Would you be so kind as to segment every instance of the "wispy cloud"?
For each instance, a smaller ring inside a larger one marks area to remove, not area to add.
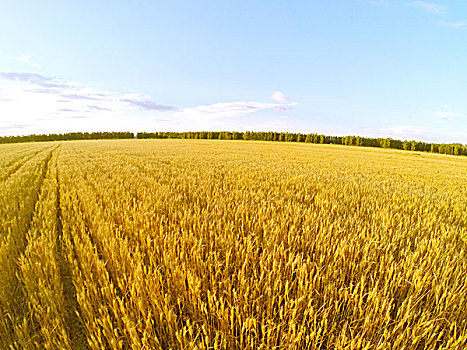
[[[0,124],[0,131],[21,130],[30,126],[29,124],[22,124],[10,123],[6,123],[4,124]]]
[[[106,108],[92,105],[87,105],[87,108],[91,111],[111,111],[111,109],[110,108]]]
[[[136,93],[130,94],[120,94],[98,91],[85,87],[79,84],[68,82],[58,78],[45,76],[34,73],[0,72],[0,79],[25,85],[17,86],[23,94],[43,94],[55,96],[56,98],[55,102],[66,103],[70,105],[80,105],[83,112],[96,111],[106,111],[127,109],[130,110],[134,109],[156,111],[171,111],[176,109],[176,107],[159,104],[151,100],[151,97],[145,94]],[[59,111],[64,111],[68,108],[60,108]]]
[[[244,131],[251,130],[256,131],[281,131],[286,132],[293,131],[295,127],[293,124],[284,120],[266,120],[266,121],[259,123],[255,123],[247,126],[243,128],[239,128],[240,131]]]
[[[467,27],[467,21],[461,21],[457,22],[443,22],[443,25],[450,27],[457,28],[462,28]]]
[[[79,83],[67,81],[63,79],[33,73],[15,72],[0,72],[0,108],[5,115],[9,115],[17,126],[23,125],[25,129],[22,133],[54,132],[119,129],[137,131],[159,128],[162,122],[167,129],[225,129],[259,125],[267,117],[274,126],[282,113],[289,111],[296,103],[279,91],[274,91],[270,97],[276,102],[258,101],[244,101],[224,102],[188,107],[178,107],[158,103],[152,99],[150,95],[141,92],[123,93],[104,91],[91,88]],[[0,132],[20,133],[16,128],[7,129],[3,128]],[[256,118],[239,119],[260,112]],[[268,111],[272,114],[263,114]]]
[[[435,3],[423,1],[415,1],[408,3],[408,6],[420,8],[429,12],[433,14],[442,14],[446,13],[446,9],[448,9],[444,6],[441,6]]]
[[[41,65],[33,61],[29,55],[13,56],[4,55],[3,58],[10,60],[12,60],[23,63],[36,68],[41,68]]]
[[[58,79],[54,77],[48,77],[33,73],[27,73],[5,72],[0,72],[0,79],[18,82],[28,83],[47,88],[70,88],[71,86]]]
[[[153,118],[153,121],[160,122],[167,122],[171,121],[170,119],[166,118]]]
[[[452,120],[459,117],[464,117],[467,115],[465,114],[455,112],[447,111],[436,111],[435,114],[436,115],[441,118],[444,119],[448,120]]]
[[[367,2],[367,3],[372,5],[383,6],[388,4],[388,0],[369,0],[365,2]]]
[[[61,91],[53,88],[31,88],[31,89],[24,90],[31,93],[46,94],[59,94],[60,92]]]
[[[467,133],[463,132],[452,132],[430,127],[419,126],[413,125],[402,125],[398,126],[394,126],[382,128],[379,130],[379,134],[383,137],[391,137],[396,139],[407,140],[420,140],[430,142],[437,142],[441,143],[446,142],[452,143],[453,142],[465,142],[467,139]]]
[[[202,121],[209,120],[216,120],[229,118],[233,118],[266,110],[274,110],[282,112],[289,111],[292,106],[297,104],[293,102],[283,103],[273,103],[250,101],[237,101],[233,102],[226,102],[207,105],[202,105],[194,107],[181,109],[180,111],[173,114],[178,117],[183,117]]]
[[[13,57],[13,59],[18,61],[29,65],[40,69],[41,65],[32,61],[31,62],[31,57],[28,55],[21,55],[23,56]]]
[[[150,100],[148,95],[137,93],[132,94],[128,94],[120,98],[119,101],[126,103],[131,107],[138,109],[152,111],[173,111],[178,109],[172,106],[162,105],[154,102]]]
[[[101,97],[97,97],[92,94],[86,94],[70,93],[62,94],[64,93],[60,94],[61,97],[72,100],[81,100],[100,101],[105,100],[105,99]]]
[[[12,126],[7,128],[8,123],[0,129],[0,133],[7,134],[76,131],[85,130],[127,130],[132,128],[134,121],[138,120],[144,125],[144,120],[151,120],[155,113],[161,113],[175,111],[175,107],[156,103],[148,94],[134,93],[130,94],[98,90],[79,83],[67,81],[59,78],[27,72],[0,72],[0,111],[16,122],[9,122]]]
[[[91,118],[89,116],[73,115],[72,116],[68,116],[65,118],[76,119],[87,119]]]
[[[275,100],[279,103],[282,104],[286,104],[290,102],[290,99],[281,92],[279,91],[274,91],[270,97],[271,98]]]
[[[445,14],[447,10],[447,6],[441,6],[434,2],[422,1],[410,1],[402,0],[404,1],[390,0],[365,0],[366,3],[377,6],[398,8],[409,7],[418,8],[426,11],[430,13],[440,15]]]

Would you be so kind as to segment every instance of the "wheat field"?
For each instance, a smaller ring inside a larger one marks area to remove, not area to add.
[[[467,159],[443,155],[326,145],[205,140],[129,140],[121,141],[85,141],[0,145],[0,349],[464,349],[467,343]]]

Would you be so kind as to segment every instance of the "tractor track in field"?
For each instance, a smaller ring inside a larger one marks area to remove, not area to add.
[[[30,156],[29,154],[20,158],[21,159],[15,160],[15,161],[11,167],[13,169],[9,169],[5,174],[1,174],[0,177],[0,181],[6,181],[13,176],[24,166],[28,163],[28,161],[32,159],[39,154],[43,152],[49,151],[53,146],[33,152]],[[24,160],[22,163],[20,160]],[[28,158],[26,160],[23,158]]]
[[[27,245],[27,234],[31,229],[37,209],[37,204],[40,198],[43,188],[45,177],[47,173],[54,149],[47,148],[38,152],[33,155],[26,161],[21,164],[15,172],[28,163],[28,161],[38,154],[43,152],[50,151],[40,164],[41,170],[39,175],[39,181],[37,191],[31,190],[27,195],[32,197],[31,210],[26,213],[21,213],[18,208],[17,216],[24,215],[25,220],[24,225],[21,229],[22,235],[17,237],[16,240],[17,247],[10,257],[10,259],[18,260],[25,252]],[[25,298],[27,293],[21,280],[19,266],[20,265],[16,264],[14,282],[16,289],[17,299],[10,307],[17,312],[18,312],[17,319],[24,317],[26,317],[28,308]],[[39,325],[32,318],[28,318],[30,323],[27,327],[37,328]],[[0,313],[7,310],[0,309]],[[14,323],[10,326],[14,327]]]
[[[46,149],[51,151],[49,153],[46,157],[43,165],[42,166],[42,171],[40,177],[40,182],[38,188],[38,190],[34,197],[34,202],[33,207],[32,205],[33,210],[28,218],[27,224],[24,232],[28,233],[32,226],[34,218],[35,217],[37,208],[36,207],[40,199],[43,188],[44,183],[50,164],[53,154],[53,152],[60,146],[58,146],[51,150],[50,149]],[[23,237],[26,242],[26,235]]]
[[[55,150],[58,152],[55,165],[56,169],[56,211],[57,233],[56,242],[58,263],[62,285],[66,312],[65,318],[66,330],[70,340],[70,344],[73,349],[88,349],[86,338],[86,330],[78,313],[82,314],[77,298],[77,294],[73,279],[71,268],[64,253],[63,240],[63,230],[61,205],[60,182],[58,156],[60,153],[60,149]]]
[[[6,160],[0,164],[0,168],[1,167],[6,169],[12,166],[16,163],[20,161],[33,153],[36,153],[36,151],[31,152],[29,149],[24,149],[12,155],[10,155],[11,159]],[[39,149],[37,152],[40,151]]]
[[[60,278],[63,290],[66,312],[65,318],[66,329],[72,349],[88,349],[86,338],[81,320],[76,313],[80,311],[76,295],[76,290],[73,282],[71,270],[63,249],[63,241],[62,237],[63,233],[62,216],[60,201],[60,186],[58,162],[58,156],[55,160],[55,164],[53,164],[54,152],[60,152],[60,144],[52,149],[48,148],[49,152],[42,167],[42,172],[40,180],[39,189],[35,195],[33,209],[24,232],[28,232],[31,228],[37,209],[36,207],[43,191],[43,185],[50,167],[56,166],[56,230],[55,245],[57,254],[56,257],[60,273]],[[23,238],[26,240],[26,236]]]

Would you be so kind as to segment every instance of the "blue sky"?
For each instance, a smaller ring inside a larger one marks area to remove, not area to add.
[[[453,1],[365,0],[293,1],[44,1],[2,0],[0,7],[0,135],[105,130],[155,131],[160,130],[264,130],[314,132],[336,135],[356,135],[444,142],[467,142],[467,1]]]

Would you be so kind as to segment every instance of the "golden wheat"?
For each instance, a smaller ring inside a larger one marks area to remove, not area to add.
[[[104,349],[463,349],[467,343],[467,159],[428,154],[323,145],[222,141],[170,140],[128,141],[90,141],[0,146],[0,285],[0,344],[1,348]]]

